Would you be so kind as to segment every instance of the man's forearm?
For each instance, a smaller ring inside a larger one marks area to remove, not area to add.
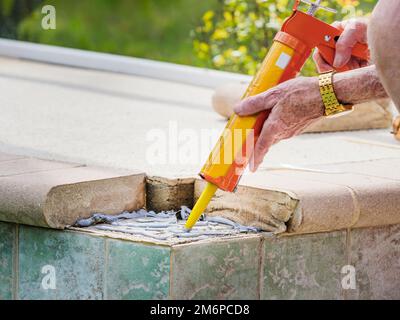
[[[334,88],[339,101],[344,104],[357,104],[383,98],[389,98],[379,78],[375,65],[342,73],[334,74]]]

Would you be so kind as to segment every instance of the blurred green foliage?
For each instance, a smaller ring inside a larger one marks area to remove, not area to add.
[[[202,24],[196,28],[195,33],[194,47],[198,57],[206,63],[209,67],[236,72],[254,74],[265,56],[271,44],[276,33],[280,28],[284,20],[291,15],[294,0],[220,0],[220,4],[217,10],[209,10],[203,15]],[[321,4],[338,10],[337,14],[319,10],[316,16],[328,23],[353,17],[366,15],[371,12],[378,0],[365,0],[361,1],[351,0],[333,0],[324,2]],[[315,67],[309,59],[303,70],[304,75],[315,75]],[[301,9],[307,10],[307,6],[302,4]]]
[[[40,0],[0,0],[0,33],[1,37],[10,38],[14,39],[18,37],[17,32],[19,23],[26,17],[30,15],[33,11],[36,6],[42,1]]]
[[[108,0],[0,0],[0,36],[10,38],[47,44],[118,54],[219,69],[250,74],[254,74],[265,55],[275,34],[283,22],[290,14],[294,0]],[[377,0],[329,0],[322,4],[339,9],[337,15],[320,11],[317,16],[328,22],[347,18],[352,15],[361,16],[371,11]],[[43,30],[41,26],[42,15],[41,8],[48,3],[56,7],[57,13],[57,30]],[[307,62],[304,74],[313,74],[314,69],[313,63]],[[354,12],[349,5],[354,5]]]
[[[80,0],[43,0],[29,16],[19,22],[16,34],[16,39],[40,43],[139,57],[185,64],[203,66],[204,62],[199,59],[193,50],[191,31],[200,23],[203,13],[208,10],[217,8],[218,0]],[[57,30],[42,30],[41,25],[42,16],[41,11],[42,6],[48,4],[55,6],[57,14]],[[0,0],[1,5],[11,0]]]

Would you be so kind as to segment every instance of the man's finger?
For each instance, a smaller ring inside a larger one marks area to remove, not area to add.
[[[275,141],[275,136],[279,133],[278,131],[279,129],[275,122],[273,122],[268,118],[264,123],[263,127],[254,149],[250,162],[250,171],[255,172],[263,161],[266,154]]]
[[[336,21],[331,24],[334,27],[342,31],[344,30],[349,21],[350,20],[345,20],[341,21]]]
[[[281,97],[281,92],[278,88],[274,88],[267,91],[252,97],[247,98],[241,101],[234,109],[235,113],[241,116],[251,115],[266,110],[270,109],[274,107]]]
[[[335,68],[340,68],[347,64],[351,57],[352,50],[356,43],[358,42],[362,43],[366,43],[366,24],[360,22],[355,20],[350,20],[346,25],[344,30],[342,34],[339,38],[336,45],[336,52],[335,59],[333,64]]]

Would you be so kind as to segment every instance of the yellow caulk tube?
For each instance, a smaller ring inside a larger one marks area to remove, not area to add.
[[[194,207],[185,225],[186,230],[191,230],[207,207],[217,189],[221,189],[225,191],[231,192],[235,191],[243,172],[247,166],[255,144],[264,122],[269,114],[265,112],[256,115],[241,117],[235,114],[230,119],[224,131],[201,171],[200,175],[207,183],[205,188]],[[256,95],[269,89],[286,79],[295,77],[297,70],[303,65],[304,61],[300,61],[301,65],[297,66],[297,59],[293,59],[296,50],[277,37],[267,55],[259,71],[248,88],[243,98],[245,98]],[[250,140],[250,134],[252,134],[251,146],[249,147],[245,140]],[[283,40],[287,36],[284,33]]]

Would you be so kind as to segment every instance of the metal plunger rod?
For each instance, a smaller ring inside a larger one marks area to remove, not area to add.
[[[322,0],[318,0],[314,3],[310,2],[310,7],[307,13],[308,14],[314,16],[316,12],[320,6]]]
[[[321,9],[330,12],[334,13],[338,12],[334,9],[322,6],[321,5],[322,0],[317,0],[314,2],[313,2],[309,0],[301,0],[301,2],[308,4],[310,7],[308,11],[307,12],[308,15],[314,16],[317,10]]]

